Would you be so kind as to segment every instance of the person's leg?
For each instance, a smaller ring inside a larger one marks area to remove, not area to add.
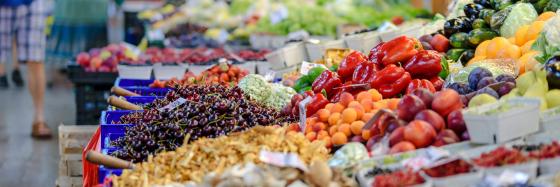
[[[46,84],[45,79],[45,68],[43,62],[39,62],[27,61],[28,77],[28,87],[33,100],[35,114],[34,117],[34,122],[45,122],[44,113],[44,97]]]
[[[18,9],[17,32],[18,58],[21,62],[27,62],[28,70],[28,87],[33,100],[34,110],[34,115],[32,132],[32,136],[38,138],[50,138],[52,134],[46,123],[44,113],[45,77],[45,72],[43,63],[45,50],[46,37],[44,33],[46,14],[44,10],[44,0],[34,0],[31,5],[27,6],[22,10]]]
[[[5,70],[3,62],[0,62],[0,89],[8,88],[9,84],[8,83],[7,76],[5,74]]]
[[[19,69],[19,64],[20,64],[17,57],[17,47],[12,47],[12,72],[11,76],[12,80],[17,87],[22,87],[24,84],[23,79],[21,73]],[[12,45],[13,46],[17,46],[16,41],[17,40],[13,40]]]
[[[8,83],[4,64],[8,61],[10,53],[12,48],[13,32],[14,24],[12,20],[13,14],[14,9],[10,7],[4,6],[0,6],[0,88],[8,88]]]

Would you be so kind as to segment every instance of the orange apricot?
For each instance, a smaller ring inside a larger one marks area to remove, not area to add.
[[[354,121],[350,126],[351,130],[354,135],[361,135],[362,131],[362,129],[365,124],[363,121]]]
[[[352,132],[349,124],[345,123],[341,124],[338,128],[338,131],[344,133],[347,137],[352,135]]]
[[[365,129],[364,131],[363,129],[361,133],[362,139],[366,140],[370,140],[368,139],[371,138],[371,131],[369,129]]]
[[[360,102],[364,100],[365,99],[371,99],[373,98],[373,94],[369,92],[365,91],[361,91],[363,92],[358,93],[356,97],[357,101],[361,101]]]
[[[371,89],[367,91],[372,95],[372,101],[378,101],[383,99],[381,94],[375,89]]]
[[[333,113],[340,113],[344,110],[345,106],[339,103],[335,103],[330,112]]]
[[[366,113],[367,112],[368,112],[372,110],[374,102],[370,99],[365,99],[361,101],[360,102],[360,103],[364,109]]]
[[[330,115],[330,111],[326,109],[321,109],[317,111],[317,113],[319,121],[324,122],[328,122],[328,119]]]
[[[317,136],[315,132],[310,132],[305,135],[308,140],[311,141],[315,140]]]
[[[342,145],[347,143],[348,142],[348,138],[347,137],[344,133],[340,132],[338,132],[334,134],[331,138],[333,144],[336,145]]]
[[[351,123],[357,119],[357,114],[356,109],[352,108],[346,108],[342,113],[342,118],[343,122],[347,123]]]
[[[335,134],[337,131],[338,133],[338,125],[334,125],[330,127],[328,133],[329,131],[329,135],[331,135],[331,136]]]
[[[377,111],[376,109],[374,112],[364,113],[364,114],[361,119],[362,121],[366,122],[370,120],[375,114]]]
[[[354,96],[351,94],[347,92],[345,92],[341,94],[340,98],[340,102],[343,106],[347,107],[350,102],[354,101]]]
[[[341,114],[339,113],[333,113],[329,116],[328,121],[329,125],[331,125],[331,126],[336,124],[339,120],[341,118]]]

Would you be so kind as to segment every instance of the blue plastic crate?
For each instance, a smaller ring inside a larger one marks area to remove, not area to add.
[[[111,176],[111,175],[115,175],[119,176],[121,175],[123,170],[122,169],[118,169],[108,168],[100,164],[98,172],[99,182],[101,184],[103,183],[105,178]],[[116,149],[112,149],[108,148],[109,149],[102,149],[102,153],[108,155],[115,151],[116,151]]]
[[[110,147],[109,144],[112,141],[124,135],[127,127],[133,126],[135,124],[111,124],[113,123],[117,123],[120,119],[121,116],[132,113],[138,111],[124,110],[118,111],[103,111],[101,115],[100,133],[101,149]]]
[[[152,103],[152,102],[159,97],[155,96],[126,96],[125,99],[126,100],[131,103],[142,106],[146,104]],[[112,106],[108,106],[108,111],[114,111],[119,110],[121,109]]]
[[[149,87],[150,84],[153,83],[154,80],[148,79],[149,80],[139,79],[127,79],[117,78],[115,81],[115,86],[124,87]]]
[[[171,88],[158,88],[140,87],[121,87],[123,88],[130,91],[138,94],[142,96],[165,96],[168,92],[172,90]]]

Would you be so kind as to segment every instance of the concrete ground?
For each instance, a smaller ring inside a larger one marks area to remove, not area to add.
[[[45,97],[46,120],[48,124],[54,132],[52,140],[38,140],[32,139],[30,135],[32,119],[32,102],[30,94],[26,88],[17,88],[13,86],[8,89],[0,90],[0,186],[4,187],[19,186],[55,186],[55,181],[58,176],[58,160],[59,162],[57,126],[62,123],[69,125],[75,125],[75,111],[74,94],[72,89],[62,76],[55,77],[54,86],[47,89]],[[27,74],[24,70],[23,75]]]

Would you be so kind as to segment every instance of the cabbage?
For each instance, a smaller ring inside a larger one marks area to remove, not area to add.
[[[267,82],[263,76],[254,74],[249,74],[239,81],[238,86],[242,91],[252,99],[260,103],[263,103],[272,92],[272,88],[270,84]]]
[[[511,6],[511,10],[508,15],[500,29],[500,35],[506,38],[509,38],[514,36],[519,27],[530,24],[536,19],[538,15],[536,11],[532,5],[528,3],[519,3]]]
[[[291,99],[293,95],[297,94],[293,88],[284,86],[280,84],[272,84],[272,94],[264,101],[264,105],[275,109],[280,110],[286,105],[291,102]]]

